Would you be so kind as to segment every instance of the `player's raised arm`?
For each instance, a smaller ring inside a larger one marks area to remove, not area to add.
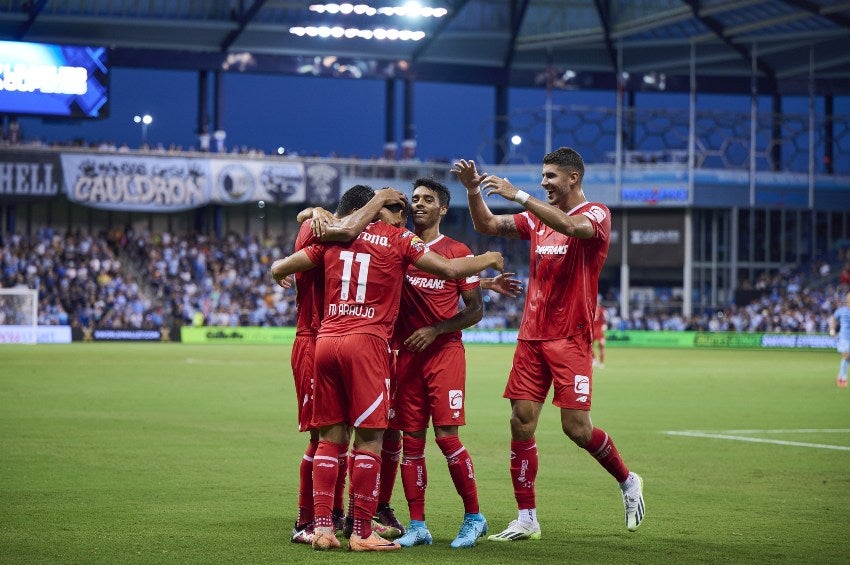
[[[485,269],[492,268],[500,272],[504,272],[504,258],[500,252],[489,251],[477,256],[448,259],[436,253],[425,253],[414,263],[417,268],[445,279],[459,279],[478,274]]]
[[[479,184],[485,180],[486,176],[477,172],[474,161],[461,160],[455,163],[451,171],[465,187],[467,191],[470,212],[476,231],[488,235],[498,235],[513,238],[520,238],[520,234],[517,228],[512,214],[502,215],[494,215],[485,202]]]
[[[536,198],[523,191],[518,189],[506,178],[491,175],[484,178],[481,184],[481,188],[488,197],[497,195],[520,204],[527,210],[539,218],[543,223],[562,234],[583,239],[592,237],[595,233],[594,227],[588,218],[581,214],[571,216],[559,208]]]
[[[293,274],[309,270],[316,266],[304,250],[301,250],[282,259],[275,260],[272,265],[270,271],[277,284],[284,288],[289,288],[293,285],[289,277]]]
[[[366,227],[370,223],[375,220],[381,209],[385,206],[404,203],[404,194],[392,188],[387,187],[376,191],[374,195],[367,204],[334,223],[327,225],[320,239],[324,241],[350,241],[359,235]]]

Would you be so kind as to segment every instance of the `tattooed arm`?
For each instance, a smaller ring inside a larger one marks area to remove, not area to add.
[[[486,176],[477,172],[474,161],[459,160],[451,171],[467,189],[469,207],[475,230],[486,235],[495,235],[512,238],[520,238],[520,234],[517,228],[512,214],[494,215],[485,202],[479,186]]]

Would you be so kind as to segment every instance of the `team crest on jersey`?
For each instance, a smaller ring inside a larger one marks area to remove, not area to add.
[[[601,207],[597,206],[593,206],[588,210],[582,214],[592,220],[594,220],[598,223],[600,223],[606,218],[607,214]]]

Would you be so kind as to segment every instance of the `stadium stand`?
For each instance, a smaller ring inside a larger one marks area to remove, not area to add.
[[[229,327],[238,326],[285,326],[295,324],[294,295],[277,287],[266,274],[272,260],[291,252],[293,241],[286,235],[264,239],[254,235],[227,234],[221,241],[204,234],[176,235],[119,228],[98,234],[64,233],[43,226],[31,237],[16,234],[0,239],[0,287],[23,286],[39,290],[39,324],[79,327],[150,329],[176,325]],[[636,302],[627,317],[618,312],[618,289],[612,289],[602,298],[609,311],[612,329],[666,331],[696,330],[707,331],[825,333],[828,318],[850,287],[850,249],[842,249],[832,256],[792,270],[787,268],[773,274],[762,273],[751,286],[744,283],[740,296],[750,299],[683,318],[679,305],[670,303],[670,293],[660,289],[654,302]],[[523,297],[511,300],[490,291],[485,299],[486,313],[477,328],[498,329],[518,327],[524,303]],[[522,246],[503,245],[500,250],[506,254],[508,265],[527,265]],[[470,242],[476,253],[485,250],[494,243],[483,240]],[[517,277],[527,283],[528,270],[520,270]],[[0,311],[0,324],[6,315]]]

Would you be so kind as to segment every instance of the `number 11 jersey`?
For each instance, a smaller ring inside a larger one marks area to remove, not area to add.
[[[305,250],[311,260],[324,270],[325,282],[324,306],[325,314],[317,336],[339,336],[357,333],[367,333],[389,340],[398,313],[403,276],[409,266],[417,261],[427,250],[421,239],[410,231],[380,222],[373,222],[353,241],[345,243],[326,243],[309,245]]]

